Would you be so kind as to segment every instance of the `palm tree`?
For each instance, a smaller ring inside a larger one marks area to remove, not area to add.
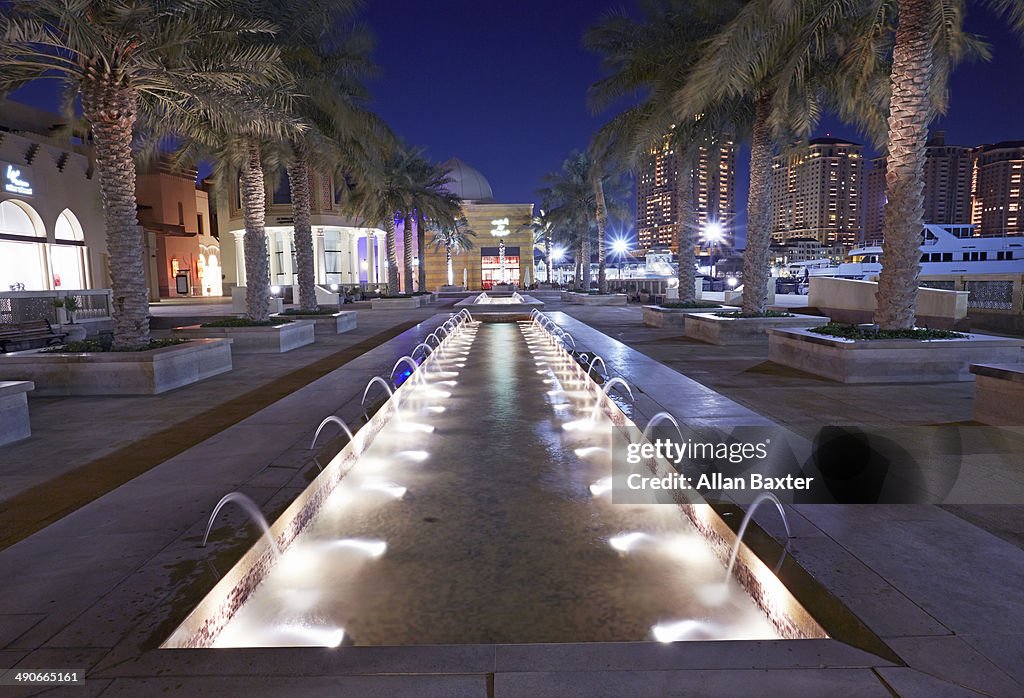
[[[578,282],[585,291],[590,288],[590,262],[593,239],[600,231],[598,223],[598,191],[603,195],[600,209],[605,217],[609,214],[622,220],[628,215],[625,203],[628,189],[620,173],[608,173],[595,167],[591,154],[587,152],[573,151],[563,163],[559,171],[549,173],[542,178],[547,186],[539,190],[552,225],[573,231],[578,237],[578,262],[581,266]]]
[[[295,78],[300,95],[292,107],[311,127],[278,143],[267,144],[280,150],[278,156],[284,164],[290,186],[299,305],[305,311],[316,311],[313,235],[310,220],[310,173],[314,169],[326,175],[338,169],[340,164],[351,166],[355,149],[364,151],[375,144],[379,124],[361,105],[367,94],[361,82],[373,68],[370,58],[373,42],[366,27],[352,21],[360,3],[355,0],[295,0],[283,4],[274,0],[257,0],[248,4],[246,9],[252,16],[274,22],[278,28],[277,43],[281,47],[283,61]]]
[[[535,245],[540,244],[544,244],[544,253],[546,269],[546,277],[545,281],[550,284],[552,280],[551,275],[551,250],[553,239],[555,235],[554,226],[550,218],[546,213],[544,208],[540,208],[540,215],[532,217],[531,222],[525,227],[532,231]]]
[[[914,326],[919,283],[921,231],[923,226],[923,173],[928,129],[935,114],[945,111],[948,104],[948,75],[957,62],[967,57],[989,57],[986,49],[977,38],[963,32],[964,0],[954,1],[940,7],[934,0],[897,0],[897,25],[895,29],[890,78],[891,91],[888,105],[886,204],[884,212],[883,263],[878,283],[876,321],[882,329],[906,329]],[[1024,4],[1010,0],[982,0],[981,4],[1007,16],[1018,33],[1024,35]]]
[[[780,26],[780,18],[787,12],[793,17],[810,10],[815,0],[797,0],[784,4],[768,0],[754,0],[746,4],[736,17],[711,39],[683,87],[677,93],[676,109],[683,113],[705,113],[731,101],[746,108],[751,115],[749,138],[751,150],[742,312],[758,316],[765,313],[770,272],[769,248],[771,241],[770,200],[770,176],[775,149],[806,138],[814,128],[825,108],[832,108],[869,129],[878,122],[878,112],[865,97],[877,84],[881,52],[866,52],[858,64],[842,60],[849,42],[866,28],[862,20],[832,25],[829,33],[821,35],[808,34],[794,19],[791,26]]]
[[[370,167],[364,170],[345,206],[354,214],[366,220],[384,224],[388,272],[388,295],[400,295],[400,282],[396,238],[396,221],[414,210],[413,204],[422,170],[422,159],[418,151],[395,145]],[[411,226],[407,233],[406,248],[407,288],[411,283]]]
[[[462,253],[473,248],[472,238],[476,237],[476,233],[469,228],[466,218],[460,217],[449,222],[438,224],[434,231],[431,243],[435,252],[443,248],[446,255],[447,283],[450,287],[454,285],[454,281],[452,261],[453,255]]]
[[[425,253],[427,220],[434,219],[443,224],[449,224],[460,214],[461,200],[444,187],[451,181],[444,170],[426,160],[420,151],[416,151],[411,172],[413,180],[403,228],[404,236],[405,270],[406,290],[411,293],[413,286],[413,242],[412,233],[414,222],[417,230],[417,252],[419,265],[418,280],[419,291],[425,290]]]
[[[269,23],[232,14],[232,4],[207,0],[137,0],[133,2],[93,2],[62,0],[36,0],[5,3],[0,13],[0,93],[5,93],[39,77],[56,78],[62,83],[70,105],[79,96],[84,117],[91,124],[110,258],[115,348],[135,348],[149,341],[148,296],[145,278],[143,236],[137,220],[132,139],[138,120],[173,124],[196,106],[226,113],[245,109],[247,90],[260,87],[285,89],[288,75],[280,61],[278,49],[268,42],[274,29]]]
[[[698,240],[699,219],[696,204],[694,169],[702,149],[710,150],[724,132],[734,131],[745,123],[747,116],[740,103],[725,102],[696,116],[678,113],[675,103],[676,92],[684,86],[706,40],[735,15],[741,5],[737,2],[712,2],[705,0],[661,0],[640,4],[641,17],[637,20],[620,12],[611,12],[586,32],[585,44],[601,55],[606,74],[590,88],[589,100],[595,110],[604,109],[624,99],[642,95],[641,101],[617,115],[596,134],[591,147],[604,154],[602,160],[618,163],[621,168],[636,169],[656,151],[664,149],[673,151],[676,173],[676,243],[679,254],[678,277],[680,301],[694,300],[696,269],[691,257]]]

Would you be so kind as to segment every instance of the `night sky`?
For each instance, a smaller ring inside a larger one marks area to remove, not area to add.
[[[440,161],[456,155],[482,172],[490,181],[497,201],[534,202],[542,173],[555,169],[571,149],[584,147],[593,131],[612,114],[592,115],[586,103],[586,89],[599,75],[599,57],[583,49],[581,36],[586,28],[612,8],[632,9],[632,2],[600,0],[505,0],[501,2],[397,0],[370,0],[364,16],[378,37],[376,56],[383,74],[372,82],[373,107],[407,143],[425,147],[430,158]],[[968,29],[983,34],[993,45],[994,61],[962,66],[953,77],[950,113],[934,125],[946,131],[947,143],[967,145],[1024,138],[1024,126],[1020,118],[1024,79],[1021,44],[991,15],[969,2]],[[44,107],[56,108],[58,101],[51,84],[28,86],[13,97]],[[738,228],[743,226],[748,152],[741,149],[738,159]],[[828,118],[818,132],[862,141],[854,131]]]

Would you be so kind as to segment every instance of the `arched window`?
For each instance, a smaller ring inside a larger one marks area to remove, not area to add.
[[[41,219],[36,211],[25,202],[14,200],[0,201],[0,290],[44,290],[48,288],[47,283],[45,249],[46,235]]]
[[[51,282],[54,289],[84,289],[88,285],[85,241],[82,227],[76,216],[69,209],[65,209],[58,217],[55,226],[55,244],[50,245]]]

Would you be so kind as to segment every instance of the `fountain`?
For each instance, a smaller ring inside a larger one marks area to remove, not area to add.
[[[389,375],[389,378],[396,387],[397,387],[406,381],[400,383],[395,381],[395,373],[400,365],[405,364],[411,367],[411,370],[407,379],[408,380],[412,380],[416,374],[417,370],[419,366],[411,356],[406,355],[402,357],[396,362]]]
[[[670,413],[662,411],[655,414],[649,421],[642,434],[642,440],[649,440],[651,432],[656,425],[662,422],[667,421],[674,425],[681,441],[685,440],[682,433],[681,428],[677,420]]]
[[[617,385],[621,385],[628,394],[631,403],[635,403],[635,397],[628,383],[620,377],[616,376],[610,378],[603,383],[602,391],[606,396],[610,394],[610,390]],[[600,413],[601,400],[595,402],[591,416],[591,420],[596,421]]]
[[[272,535],[268,523],[256,504],[247,496],[238,492],[231,492],[224,496],[215,507],[208,522],[201,546],[205,548],[214,522],[221,509],[229,502],[233,502],[239,505],[261,529],[263,535],[268,542],[276,558],[281,556],[280,547]]]
[[[342,419],[332,415],[327,417],[321,422],[316,431],[309,450],[313,450],[314,448],[320,433],[325,426],[330,423],[334,423],[341,427],[351,441],[354,437],[352,432]]]
[[[576,351],[576,343],[572,335],[567,332],[564,332],[560,339],[564,346],[566,340],[569,340],[572,344],[572,351]]]
[[[603,358],[597,355],[593,355],[595,356],[590,360],[588,365],[587,376],[592,378],[591,373],[597,363],[600,362],[604,370],[603,374],[597,374],[603,378],[607,377],[607,368],[603,359]]]
[[[683,589],[698,588],[708,579],[721,580],[724,558],[694,535],[693,515],[661,506],[615,507],[610,488],[606,434],[590,438],[586,428],[565,436],[559,419],[517,406],[544,400],[551,387],[549,378],[569,376],[591,388],[591,380],[561,346],[550,348],[528,323],[480,325],[461,312],[448,327],[465,327],[464,337],[451,341],[439,331],[423,343],[470,353],[457,382],[436,380],[440,352],[413,351],[425,355],[420,377],[393,391],[390,383],[402,366],[418,369],[413,356],[402,356],[388,375],[371,377],[363,394],[364,404],[374,382],[383,385],[390,400],[296,500],[274,525],[288,551],[281,564],[270,566],[262,543],[224,578],[163,645],[167,647],[335,645],[343,627],[367,646],[495,642],[482,628],[499,628],[501,642],[644,642],[647,629],[677,617],[707,619],[709,630],[699,639],[764,640],[786,637],[825,637],[824,632],[803,614],[785,615],[793,602],[784,587],[770,587],[785,603],[770,599],[768,607],[785,611],[778,622],[756,606],[762,599],[733,584],[726,603],[710,606],[689,601],[691,594],[652,594],[636,604],[624,602],[616,615],[574,625],[570,620],[585,617],[572,601],[547,598],[530,585],[503,586],[487,564],[466,565],[464,574],[452,575],[446,555],[459,553],[452,541],[483,551],[487,560],[500,561],[506,541],[487,527],[476,526],[479,502],[492,495],[492,464],[477,456],[494,446],[491,430],[461,428],[477,419],[499,417],[516,447],[503,452],[504,495],[516,511],[532,511],[543,502],[545,516],[521,517],[515,530],[527,540],[513,564],[525,580],[540,571],[558,586],[584,585],[578,602],[620,597],[622,586],[651,587],[658,579],[675,578]],[[425,552],[422,584],[404,585],[386,561],[391,543],[402,556],[414,544]],[[478,604],[485,616],[462,619],[451,616],[454,607],[427,603],[427,591],[447,583],[452,604]],[[632,399],[634,390],[621,378],[609,377],[596,397],[618,424],[633,427],[601,393],[620,389]],[[410,393],[424,397],[422,425],[396,409],[396,401]],[[575,401],[561,405],[587,423],[593,403]],[[587,553],[599,543],[621,553],[595,562]],[[297,626],[332,632],[314,642],[291,631]],[[339,506],[325,504],[340,485],[355,495]],[[467,491],[457,501],[443,495],[452,477]],[[577,527],[575,536],[552,536],[550,532],[592,519],[594,526]],[[536,370],[541,356],[553,363],[556,353],[564,363],[543,375]],[[428,525],[439,521],[459,525],[454,539]],[[317,604],[291,608],[297,589]],[[451,398],[442,412],[428,411],[435,396]],[[665,412],[650,420],[646,434],[663,421],[679,424]],[[404,620],[414,611],[427,620],[413,630]],[[394,601],[374,606],[381,589],[388,589]],[[550,486],[540,493],[533,485],[539,472]],[[691,540],[680,566],[680,538]],[[542,329],[545,318],[534,312],[534,327]],[[537,453],[551,453],[552,461],[538,463]],[[738,558],[740,568],[751,564],[746,554]],[[406,495],[405,482],[414,488],[415,496]]]
[[[752,502],[745,515],[738,530],[731,554],[724,581],[727,585],[732,576],[732,572],[743,537],[753,515],[760,504],[765,501],[772,501],[778,510],[784,524],[787,538],[786,547],[788,548],[789,540],[792,536],[784,508],[777,496],[770,492],[762,492]]]
[[[416,352],[423,347],[424,352],[423,356],[424,360],[428,357],[433,350],[427,343],[421,342],[414,347],[412,351],[409,355],[415,361]]]
[[[361,405],[364,415],[366,414],[365,403],[366,398],[370,389],[374,383],[379,383],[387,393],[389,398],[392,397],[393,393],[391,386],[382,378],[378,376],[373,376],[368,382],[363,394],[361,401]]]

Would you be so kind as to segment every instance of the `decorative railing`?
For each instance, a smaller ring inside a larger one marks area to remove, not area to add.
[[[80,289],[76,290],[42,291],[16,291],[0,293],[0,324],[11,324],[46,319],[54,323],[66,323],[69,319],[63,306],[59,307],[55,304],[68,296],[76,299],[78,308],[73,313],[75,321],[107,319],[111,317],[111,291],[107,289]]]
[[[1013,310],[1013,280],[993,280],[989,281],[971,280],[965,280],[964,284],[965,290],[970,292],[968,303],[969,307],[984,309]]]

